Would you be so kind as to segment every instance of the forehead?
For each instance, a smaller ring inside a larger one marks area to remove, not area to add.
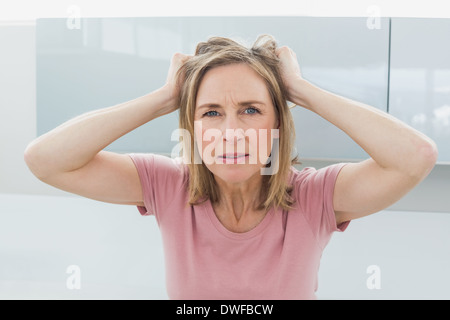
[[[218,103],[222,100],[230,99],[239,101],[258,100],[262,100],[266,102],[271,102],[271,97],[266,82],[258,73],[245,63],[234,64],[216,67],[206,72],[200,84],[197,94],[197,98],[196,105],[200,105],[206,103]]]

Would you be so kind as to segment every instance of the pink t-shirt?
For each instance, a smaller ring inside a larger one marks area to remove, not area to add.
[[[165,260],[167,293],[170,299],[316,299],[315,292],[318,286],[318,271],[322,252],[334,231],[344,231],[349,222],[343,223],[337,228],[332,200],[335,182],[338,174],[345,163],[335,164],[318,170],[309,167],[300,170],[291,167],[291,178],[295,185],[293,195],[296,201],[295,210],[287,211],[271,209],[256,227],[246,233],[234,233],[225,228],[215,215],[210,201],[195,206],[187,205],[188,197],[187,187],[189,171],[181,160],[153,154],[135,153],[129,155],[135,163],[141,181],[145,207],[137,207],[141,215],[154,215],[161,231]]]

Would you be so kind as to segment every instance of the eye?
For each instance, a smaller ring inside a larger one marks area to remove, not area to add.
[[[256,108],[252,107],[251,107],[247,108],[244,112],[247,114],[256,114],[261,112]]]
[[[219,115],[220,114],[216,111],[214,110],[210,110],[212,111],[209,111],[203,114],[203,116],[212,117]]]

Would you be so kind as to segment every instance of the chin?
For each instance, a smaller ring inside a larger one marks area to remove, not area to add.
[[[246,181],[253,177],[256,174],[260,174],[260,166],[244,164],[217,164],[207,168],[213,173],[215,177],[219,178],[227,183],[241,183]]]

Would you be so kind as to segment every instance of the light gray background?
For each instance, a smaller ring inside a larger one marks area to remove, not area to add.
[[[301,62],[303,77],[325,89],[366,103],[386,111],[387,107],[389,35],[389,18],[381,18],[379,29],[369,29],[365,18],[260,17],[161,17],[157,18],[122,18],[80,19],[80,29],[67,29],[67,19],[37,19],[37,134],[41,135],[69,119],[84,112],[126,101],[142,95],[163,85],[166,78],[171,56],[175,52],[193,53],[198,42],[207,40],[210,36],[218,35],[232,38],[250,45],[255,41],[258,35],[266,33],[273,35],[281,45],[289,45],[298,55]],[[342,131],[306,109],[294,108],[293,112],[298,137],[296,147],[301,157],[311,159],[367,159],[367,154]],[[178,113],[173,113],[141,127],[111,144],[107,149],[118,152],[140,151],[145,152],[170,153],[177,142],[171,140],[171,134],[178,124]]]
[[[396,117],[431,137],[437,144],[439,148],[439,162],[450,163],[450,19],[432,19],[392,18],[390,78],[389,112]]]
[[[36,26],[32,22],[23,26],[0,26],[0,151],[0,298],[74,299],[83,298],[165,299],[162,246],[155,220],[151,217],[141,218],[134,207],[107,204],[77,197],[43,184],[30,173],[23,161],[23,152],[27,144],[36,137]],[[319,276],[319,299],[449,299],[450,269],[449,245],[450,215],[449,195],[450,168],[445,165],[437,165],[428,178],[409,194],[388,210],[352,222],[346,231],[335,235],[324,253]],[[68,290],[66,285],[68,265],[78,265],[81,269],[81,290]],[[378,265],[381,271],[381,290],[369,290],[366,285],[367,269],[371,265]],[[333,163],[332,160],[305,160],[303,166],[321,167]],[[443,33],[429,32],[439,40]]]

